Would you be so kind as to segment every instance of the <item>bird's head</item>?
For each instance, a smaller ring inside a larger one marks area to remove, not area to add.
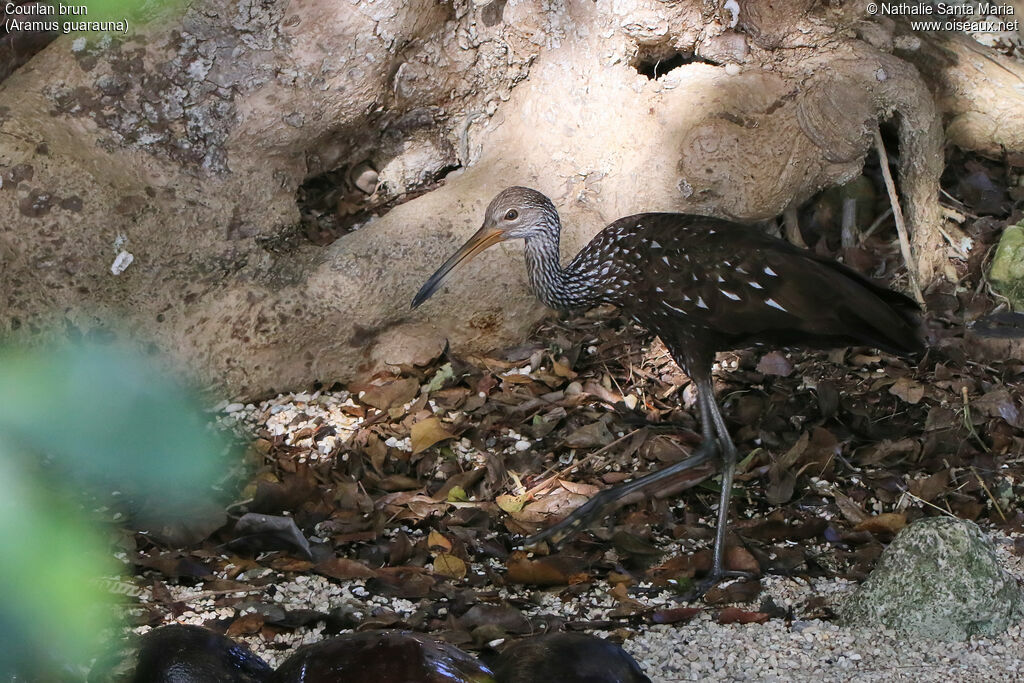
[[[538,191],[523,187],[510,187],[499,193],[488,205],[482,227],[426,281],[413,299],[412,308],[416,308],[433,295],[452,271],[489,247],[500,242],[515,239],[527,239],[558,230],[558,217],[554,206],[548,198]]]

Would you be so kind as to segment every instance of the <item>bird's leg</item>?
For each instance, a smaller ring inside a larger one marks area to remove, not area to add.
[[[698,383],[698,404],[701,414],[701,425],[703,440],[703,446],[713,450],[718,453],[718,442],[715,435],[716,431],[714,413],[718,411],[714,400],[713,387],[709,381],[706,387],[700,386],[704,383]],[[710,401],[704,399],[710,395]]]
[[[706,441],[710,439],[719,445],[722,479],[711,570],[707,576],[697,587],[697,598],[723,579],[731,577],[750,577],[746,572],[727,571],[724,564],[725,542],[735,466],[737,461],[737,452],[715,398],[712,382],[708,379],[697,383],[698,398],[702,419],[702,430]]]

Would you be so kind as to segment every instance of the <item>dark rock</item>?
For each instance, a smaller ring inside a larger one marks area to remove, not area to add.
[[[378,631],[344,635],[300,648],[279,667],[267,683],[333,683],[340,681],[348,683],[493,683],[491,671],[472,656],[450,644],[415,633],[399,631]]]
[[[542,681],[549,681],[561,683],[650,683],[651,679],[646,676],[633,658],[617,644],[589,635],[573,633],[558,633],[538,636],[522,640],[504,649],[494,663],[495,678],[498,683],[536,683]]]
[[[142,638],[135,673],[131,680],[134,683],[265,683],[271,673],[270,667],[259,657],[251,652],[247,647],[213,631],[196,626],[170,625],[151,631]]]

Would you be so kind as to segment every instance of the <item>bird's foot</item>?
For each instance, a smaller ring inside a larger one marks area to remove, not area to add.
[[[716,455],[716,448],[699,448],[690,457],[674,464],[604,490],[598,493],[560,522],[524,540],[524,546],[529,547],[545,541],[555,548],[578,531],[592,522],[605,516],[614,504],[627,495],[664,479],[694,468],[706,462]]]
[[[732,579],[740,579],[749,580],[755,578],[755,574],[749,572],[719,569],[713,570],[706,576],[696,582],[690,592],[686,594],[685,599],[690,602],[696,601],[704,597],[706,593],[723,582]]]

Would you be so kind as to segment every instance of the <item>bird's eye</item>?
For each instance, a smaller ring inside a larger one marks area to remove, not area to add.
[[[504,216],[504,220],[512,221],[518,218],[518,211],[514,209],[509,209]]]

